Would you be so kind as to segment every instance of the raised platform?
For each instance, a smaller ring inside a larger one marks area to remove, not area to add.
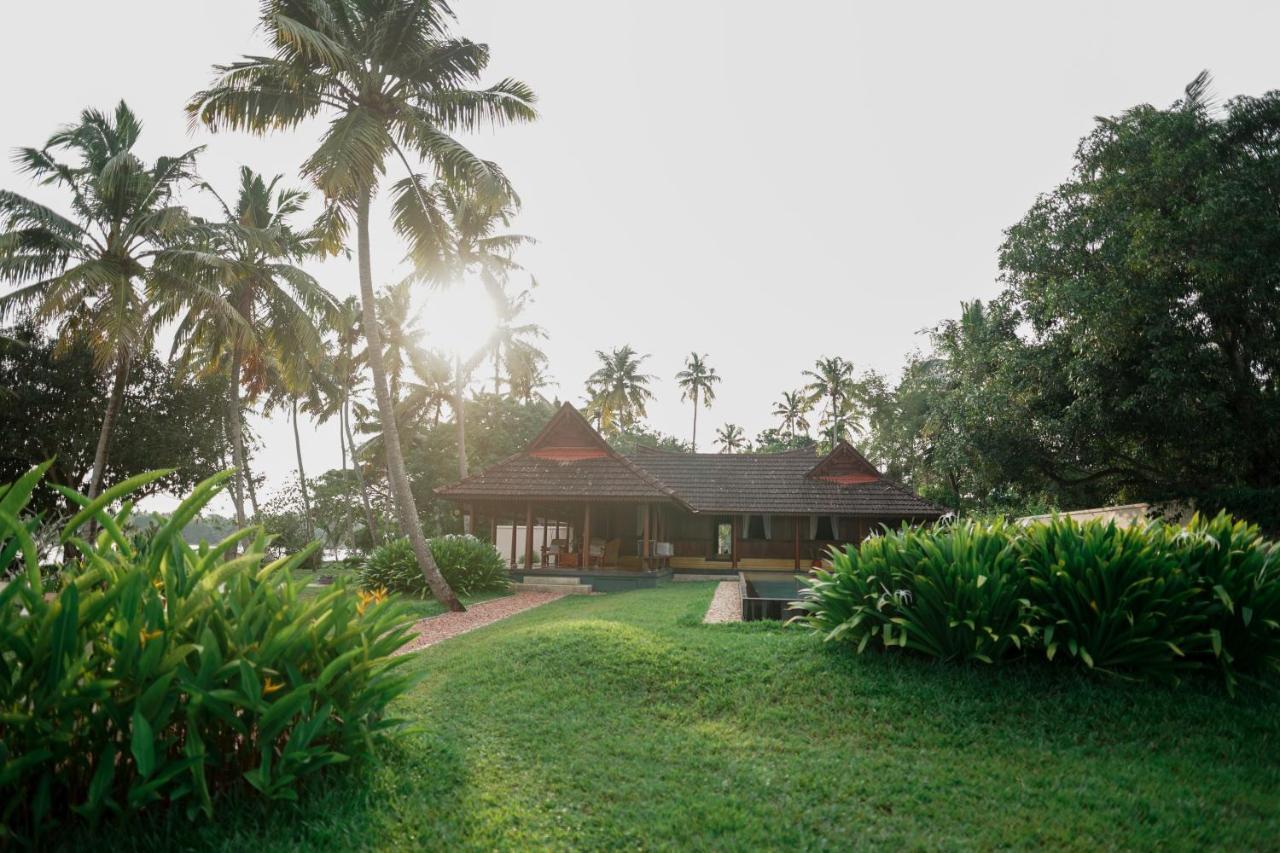
[[[576,583],[589,586],[595,592],[619,592],[656,587],[661,581],[669,581],[672,577],[671,570],[647,571],[619,568],[572,569],[564,568],[540,568],[529,570],[516,568],[509,571],[513,583],[537,585],[563,583]]]

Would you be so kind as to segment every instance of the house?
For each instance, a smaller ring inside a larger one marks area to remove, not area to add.
[[[461,505],[477,534],[495,538],[498,524],[511,524],[513,575],[591,575],[598,590],[651,584],[674,573],[718,574],[743,568],[805,570],[824,558],[830,547],[859,542],[882,525],[933,522],[949,511],[885,477],[853,447],[843,441],[821,458],[810,449],[766,454],[694,454],[643,448],[628,456],[617,452],[571,404],[565,403],[527,448],[457,483],[437,489],[438,494]],[[524,532],[523,549],[513,540],[521,524]],[[589,560],[582,557],[582,542],[590,543]]]

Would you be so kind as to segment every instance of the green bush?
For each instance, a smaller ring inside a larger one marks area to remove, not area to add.
[[[430,539],[429,544],[433,556],[443,576],[455,593],[462,595],[505,589],[509,582],[506,563],[490,543],[469,535],[450,534]],[[374,550],[359,569],[359,581],[364,588],[371,590],[382,589],[427,597],[430,593],[408,540],[402,538],[390,542]]]
[[[0,594],[0,840],[36,844],[59,822],[76,816],[91,821],[160,804],[208,819],[220,791],[245,786],[271,799],[294,799],[297,779],[333,764],[368,755],[375,740],[398,722],[384,716],[388,703],[411,684],[392,655],[406,640],[412,619],[402,604],[335,585],[312,599],[301,599],[289,572],[307,553],[267,562],[267,537],[259,530],[242,531],[213,546],[185,544],[180,531],[223,486],[226,472],[200,484],[158,530],[133,542],[124,532],[132,507],[128,502],[113,516],[106,508],[167,471],[142,475],[108,490],[92,502],[63,488],[59,490],[83,508],[61,530],[61,540],[78,550],[80,559],[63,567],[56,595],[43,596],[32,523],[19,518],[46,466],[41,466],[0,492],[0,565],[18,558],[26,568]]]
[[[831,642],[851,643],[857,648],[906,648],[938,659],[998,662],[1031,656],[1073,662],[1108,673],[1176,682],[1185,672],[1217,670],[1230,690],[1241,680],[1280,674],[1280,546],[1264,540],[1257,527],[1220,515],[1209,520],[1198,516],[1185,528],[1158,522],[1128,530],[1097,521],[1080,524],[1066,518],[1020,528],[1006,523],[959,523],[923,529],[905,527],[832,554],[832,570],[818,571],[805,581],[798,619]]]
[[[1196,579],[1189,575],[1160,526],[1123,528],[1095,521],[1081,525],[1067,519],[1028,526],[1015,537],[1022,572],[1027,578],[1046,657],[1052,661],[1059,652],[1078,659],[1089,667],[1109,671],[1136,671],[1148,676],[1174,679],[1178,672],[1195,666],[1187,655],[1200,628]]]
[[[931,531],[908,528],[888,536],[873,537],[836,555],[833,572],[818,571],[811,581],[811,591],[803,605],[811,625],[824,631],[828,640],[851,639],[861,652],[873,639],[878,645],[908,648],[941,659],[974,659],[991,663],[1020,647],[1027,634],[1025,597],[1007,524],[1000,522],[989,525],[957,525],[944,537]]]

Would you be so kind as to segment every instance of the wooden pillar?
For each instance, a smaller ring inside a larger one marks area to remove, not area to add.
[[[584,518],[582,544],[581,550],[583,563],[583,568],[590,568],[591,550],[591,506],[589,502],[584,506]]]
[[[526,570],[533,569],[533,508],[531,502],[526,504],[525,552],[525,556],[524,563]]]
[[[517,565],[517,520],[515,516],[511,516],[511,567],[514,569]]]
[[[496,549],[499,543],[497,530],[498,524],[498,519],[496,514],[490,518],[490,540]]]
[[[641,534],[642,535],[641,560],[642,568],[646,570],[650,569],[650,508],[648,503],[642,504],[643,512],[643,522]]]
[[[542,539],[540,565],[545,568],[549,566],[548,535],[548,524],[545,518],[542,521]]]
[[[796,515],[793,519],[794,560],[794,570],[798,572],[801,568],[800,557],[800,539],[801,517]]]
[[[732,541],[731,552],[731,564],[733,569],[737,571],[739,559],[739,543],[740,521],[738,513],[731,516]]]

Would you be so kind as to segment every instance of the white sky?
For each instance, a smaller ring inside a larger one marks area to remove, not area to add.
[[[540,95],[541,121],[480,136],[473,147],[504,165],[526,203],[517,229],[540,239],[522,258],[541,283],[532,317],[547,329],[553,394],[578,402],[596,350],[628,343],[648,354],[658,396],[649,411],[652,427],[687,437],[690,414],[671,378],[691,349],[706,353],[723,378],[713,410],[700,414],[701,445],[725,421],[741,423],[749,436],[770,425],[772,404],[820,354],[842,355],[861,367],[896,373],[924,329],[958,312],[958,302],[996,294],[996,251],[1005,229],[1067,174],[1076,143],[1097,116],[1144,102],[1166,105],[1204,67],[1214,74],[1216,95],[1259,94],[1280,84],[1274,41],[1280,26],[1280,4],[1257,2],[864,3],[799,0],[783,5],[749,0],[456,0],[460,34],[492,45],[492,79],[510,75],[528,81]],[[48,0],[0,7],[0,79],[7,80],[0,148],[39,144],[86,106],[109,108],[123,96],[145,122],[141,151],[147,157],[208,143],[201,174],[230,195],[242,162],[266,174],[294,173],[317,139],[315,129],[263,139],[188,131],[182,105],[211,78],[210,66],[259,49],[256,0]],[[277,483],[294,472],[290,424],[284,417],[257,425],[268,445],[256,464]],[[336,424],[303,435],[308,474],[338,465]],[[374,214],[375,278],[391,282],[401,251],[385,219]],[[340,296],[357,291],[353,265],[333,260],[314,270]],[[3,162],[0,185],[59,203]]]

